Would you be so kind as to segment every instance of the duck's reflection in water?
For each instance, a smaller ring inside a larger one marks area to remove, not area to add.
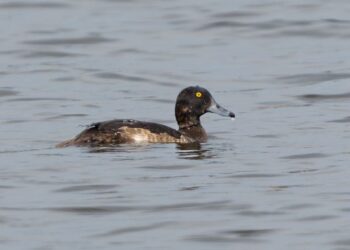
[[[157,145],[153,144],[147,144],[143,145],[116,145],[108,147],[91,147],[87,148],[86,152],[91,153],[128,153],[133,153],[131,154],[139,153],[143,153],[148,152],[153,150],[155,155],[159,154],[159,150],[166,150],[168,153],[173,152],[173,146],[158,144]],[[176,144],[175,148],[178,159],[183,159],[198,160],[215,158],[218,154],[214,148],[210,148],[207,144],[192,143],[190,144]]]
[[[211,149],[199,143],[193,143],[189,144],[179,144],[176,146],[177,150],[178,158],[183,159],[199,160],[206,159],[214,158],[216,155]]]
[[[114,145],[109,146],[93,147],[87,147],[87,148],[86,152],[91,153],[109,153],[113,152],[126,153],[131,153],[129,152],[135,153],[140,152],[144,152],[151,148],[152,144],[116,144]]]

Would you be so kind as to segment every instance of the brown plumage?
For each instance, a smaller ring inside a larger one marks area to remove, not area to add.
[[[82,146],[80,145],[98,146],[128,143],[148,142],[153,143],[190,143],[196,141],[191,138],[171,128],[164,125],[154,123],[144,122],[133,120],[113,120],[92,124],[73,139],[65,141],[57,145],[59,147],[64,147],[73,145]]]
[[[207,112],[213,112],[224,116],[235,117],[235,115],[218,105],[206,89],[197,86],[195,87],[189,87],[181,91],[177,98],[175,110],[176,119],[179,126],[179,131],[164,125],[155,123],[132,120],[113,120],[91,124],[90,126],[74,138],[57,144],[57,147],[78,146],[106,146],[127,143],[140,143],[144,142],[153,143],[173,143],[184,144],[205,142],[207,139],[207,135],[200,122],[200,116]]]

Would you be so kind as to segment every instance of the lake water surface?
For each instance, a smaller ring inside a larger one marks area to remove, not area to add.
[[[166,1],[154,0],[19,1],[1,0],[0,5],[0,126],[0,243],[1,249],[211,249],[350,249],[350,243],[350,111],[350,17],[350,2],[343,0],[278,1],[266,0],[231,1],[193,0]],[[89,123],[117,118],[128,118],[159,122],[175,128],[174,107],[175,98],[182,88],[196,84],[208,88],[218,103],[236,113],[236,122],[211,114],[204,115],[202,122],[210,137],[208,142],[196,148],[169,144],[139,145],[125,145],[113,148],[54,148],[56,143],[74,136]]]

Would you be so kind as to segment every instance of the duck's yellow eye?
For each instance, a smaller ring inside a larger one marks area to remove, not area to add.
[[[202,93],[200,92],[196,92],[196,94],[195,94],[197,98],[198,98],[202,97]]]

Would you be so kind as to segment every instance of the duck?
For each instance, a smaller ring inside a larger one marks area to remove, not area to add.
[[[219,105],[208,90],[199,86],[189,86],[180,91],[177,97],[175,107],[175,115],[178,126],[178,130],[172,128],[158,123],[149,122],[130,119],[117,119],[93,123],[74,138],[61,142],[55,146],[61,148],[71,146],[88,146],[92,147],[105,146],[110,146],[131,143],[174,143],[179,144],[202,143],[206,142],[208,138],[206,131],[201,124],[200,117],[207,113],[213,113],[233,119],[235,118],[235,114]]]

